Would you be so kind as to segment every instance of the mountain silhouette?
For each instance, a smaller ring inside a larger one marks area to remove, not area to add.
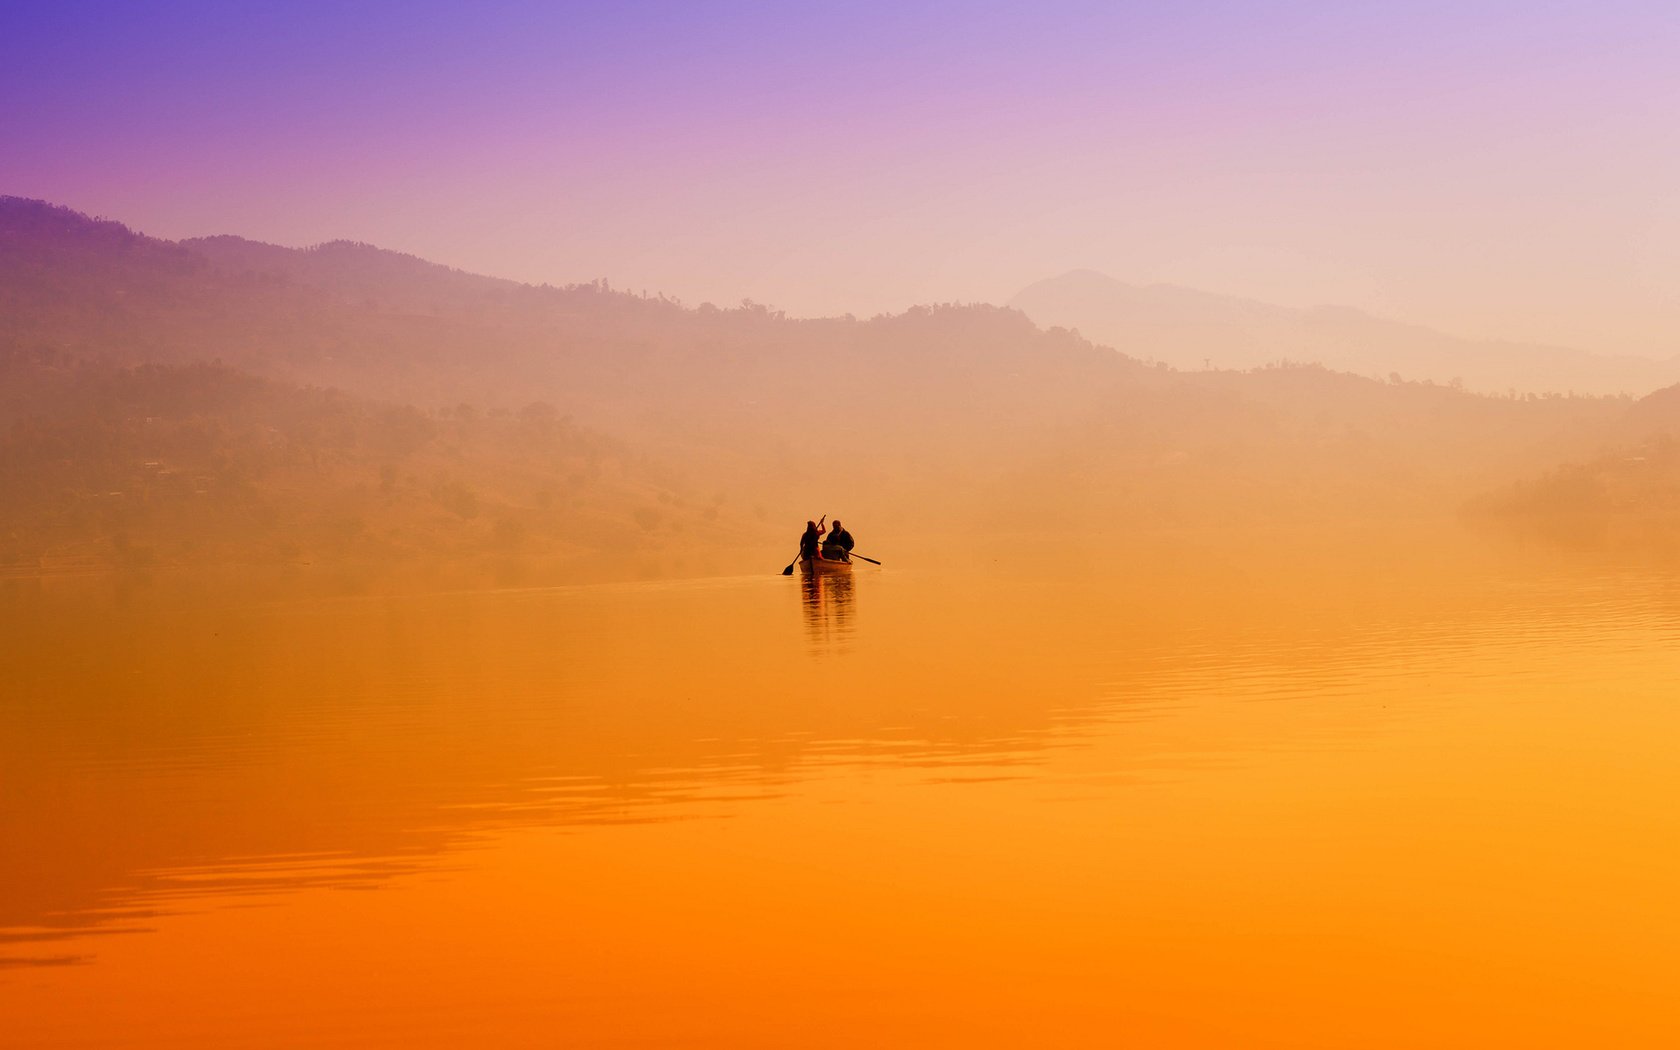
[[[1086,269],[1035,283],[1009,301],[1038,323],[1076,329],[1086,337],[1135,356],[1160,360],[1182,369],[1248,369],[1281,362],[1318,363],[1333,369],[1382,379],[1394,374],[1408,380],[1429,380],[1492,394],[1565,392],[1639,395],[1680,380],[1680,359],[1657,361],[1635,357],[1602,356],[1562,347],[1462,339],[1424,327],[1386,320],[1346,307],[1289,308],[1169,285],[1133,286]]]
[[[173,523],[194,522],[178,483],[151,484],[149,470],[205,478],[225,497],[224,529],[198,547],[235,554],[298,547],[277,536],[243,546],[235,521],[286,521],[310,559],[379,551],[608,550],[689,563],[721,541],[771,545],[808,517],[842,513],[854,530],[975,536],[1006,529],[1128,530],[1449,512],[1466,499],[1613,441],[1630,410],[1625,398],[1480,395],[1428,380],[1377,379],[1304,363],[1219,371],[1176,369],[1135,342],[1115,350],[1007,307],[939,303],[872,318],[797,318],[749,301],[729,309],[613,290],[605,281],[551,288],[486,277],[347,241],[299,250],[225,236],[170,243],[39,201],[0,201],[0,428],[6,489],[26,529],[12,529],[19,558],[60,536],[72,548],[126,533],[130,549],[159,545]],[[1294,312],[1174,290],[1175,316],[1207,316],[1210,297],[1230,323],[1289,330]],[[152,501],[144,513],[92,511],[139,487]],[[247,390],[252,401],[195,395],[206,390]],[[185,442],[177,456],[160,434]]]

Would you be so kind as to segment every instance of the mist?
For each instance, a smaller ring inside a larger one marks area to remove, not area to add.
[[[0,121],[0,759],[0,1009],[7,1047],[860,1047],[1627,1047],[1680,1045],[1671,998],[1680,935],[1674,641],[1680,634],[1680,348],[1676,341],[1676,24],[1657,6],[953,5],[915,1],[828,9],[731,4],[26,5],[8,16]]]
[[[1625,457],[1670,433],[1666,391],[1476,390],[1459,377],[1368,377],[1312,360],[1256,359],[1279,349],[1271,314],[1247,360],[1186,362],[1197,349],[1168,332],[1152,342],[1150,311],[1111,345],[994,305],[936,304],[872,318],[798,318],[749,302],[726,308],[619,291],[602,282],[557,289],[480,277],[362,244],[288,250],[229,237],[166,243],[41,202],[5,201],[4,400],[8,570],[248,564],[274,566],[428,560],[497,565],[505,578],[567,579],[744,569],[820,515],[843,516],[877,538],[947,536],[1258,526],[1455,515],[1572,464]],[[1231,332],[1231,308],[1209,297],[1208,330]],[[1634,374],[1602,361],[1603,385],[1627,387]],[[1657,485],[1633,498],[1663,511]]]

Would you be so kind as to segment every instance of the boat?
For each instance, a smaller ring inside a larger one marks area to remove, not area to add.
[[[840,573],[850,573],[853,563],[849,560],[839,560],[819,557],[813,560],[802,558],[799,562],[800,571],[804,574],[828,575]]]

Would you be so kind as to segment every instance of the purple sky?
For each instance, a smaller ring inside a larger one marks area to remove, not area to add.
[[[357,238],[481,272],[552,283],[593,279],[724,304],[750,298],[800,313],[876,312],[926,300],[1004,300],[1030,281],[1082,266],[1130,281],[1169,281],[1296,305],[1335,301],[1465,334],[1574,344],[1605,351],[1680,353],[1680,17],[1669,4],[1458,3],[862,4],[437,4],[35,4],[7,12],[0,59],[0,192],[55,200],[169,238],[229,231],[289,245]]]

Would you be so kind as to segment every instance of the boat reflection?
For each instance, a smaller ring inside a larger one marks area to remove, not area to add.
[[[801,603],[809,650],[814,653],[835,653],[848,651],[855,629],[854,619],[855,601],[854,579],[850,572],[835,573],[810,573],[801,575]]]

